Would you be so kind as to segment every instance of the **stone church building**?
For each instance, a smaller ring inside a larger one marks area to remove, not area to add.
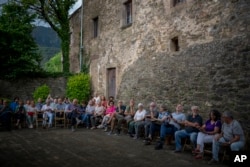
[[[155,100],[158,104],[165,103],[173,110],[177,103],[182,103],[189,110],[191,105],[199,105],[203,113],[214,107],[221,111],[230,110],[249,120],[250,98],[250,1],[246,0],[84,0],[83,9],[83,45],[85,56],[89,56],[90,62],[90,74],[92,78],[93,91],[128,102],[131,97],[137,101],[146,104]],[[71,55],[71,72],[79,72],[79,54]]]

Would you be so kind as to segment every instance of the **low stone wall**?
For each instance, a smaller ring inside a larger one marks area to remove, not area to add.
[[[50,88],[51,92],[50,92],[52,97],[57,96],[65,96],[66,85],[67,79],[63,77],[60,77],[56,78],[42,78],[22,79],[10,81],[0,80],[0,97],[9,98],[7,99],[12,99],[17,96],[21,99],[24,100],[29,99],[33,99],[33,93],[37,87],[38,87],[44,84],[48,85]]]

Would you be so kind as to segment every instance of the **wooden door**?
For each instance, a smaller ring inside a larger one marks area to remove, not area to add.
[[[111,96],[113,96],[115,99],[116,93],[116,68],[109,68],[108,71],[108,82],[107,80],[108,84],[107,82],[108,90],[108,97]]]

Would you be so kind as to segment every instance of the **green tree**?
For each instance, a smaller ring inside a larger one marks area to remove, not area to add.
[[[33,74],[37,72],[41,71],[39,64],[41,60],[41,56],[38,53],[38,48],[31,34],[34,27],[31,23],[34,21],[35,15],[28,12],[28,9],[14,2],[11,2],[3,6],[2,12],[0,18],[0,63],[1,77],[8,78],[14,78],[22,76],[29,74]]]
[[[58,53],[53,57],[46,63],[45,64],[45,70],[49,72],[61,72],[62,70],[62,65],[61,60],[62,54],[60,53],[62,52]]]
[[[69,77],[67,83],[66,93],[69,98],[72,99],[77,98],[75,99],[82,100],[88,100],[88,99],[90,95],[91,86],[90,85],[90,76],[88,74],[84,74],[83,73],[79,74]]]
[[[49,94],[50,92],[50,88],[45,84],[43,85],[42,85],[36,88],[34,92],[33,93],[33,97],[35,100],[36,101],[39,99],[37,98],[42,98],[40,99],[45,100]]]
[[[62,61],[63,67],[63,72],[69,73],[69,55],[70,35],[69,15],[68,13],[71,7],[75,4],[76,0],[18,0],[24,5],[28,5],[30,9],[34,11],[38,14],[39,18],[45,20],[58,35],[60,37],[61,41],[62,57],[63,57]]]

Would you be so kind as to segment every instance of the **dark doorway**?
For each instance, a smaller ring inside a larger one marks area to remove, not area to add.
[[[108,74],[108,80],[107,78],[108,82],[107,80],[108,84],[107,82],[108,90],[108,96],[112,96],[115,97],[116,95],[116,68],[109,68],[107,72]]]

